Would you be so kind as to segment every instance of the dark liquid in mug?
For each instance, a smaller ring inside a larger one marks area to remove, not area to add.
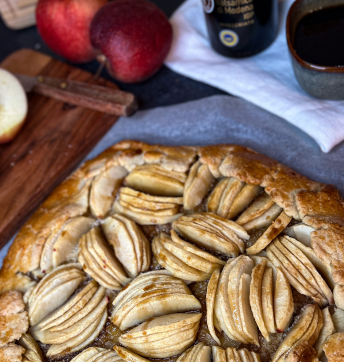
[[[299,57],[310,63],[325,66],[344,66],[344,6],[337,6],[315,11],[302,18],[297,26],[295,36],[294,44],[295,50]]]

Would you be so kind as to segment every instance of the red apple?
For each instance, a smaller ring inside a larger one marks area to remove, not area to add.
[[[115,79],[128,83],[134,83],[142,81],[148,78],[158,71],[167,55],[171,45],[173,32],[170,24],[166,16],[161,12],[157,6],[150,2],[145,0],[117,0],[107,4],[95,15],[90,28],[91,43],[96,48],[107,58],[107,64],[109,71]]]
[[[12,74],[5,70],[0,68],[0,143],[5,143],[11,141],[17,134],[24,123],[27,115],[28,108],[27,97],[25,91],[17,79]]]
[[[96,51],[92,48],[89,36],[89,30],[92,19],[98,10],[107,3],[107,0],[39,0],[37,5],[36,12],[37,27],[41,36],[45,42],[51,49],[71,62],[80,63],[88,62],[94,59],[96,55]]]

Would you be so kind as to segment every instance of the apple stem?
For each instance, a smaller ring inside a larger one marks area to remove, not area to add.
[[[98,80],[99,77],[103,69],[106,64],[107,59],[106,58],[103,54],[99,55],[97,57],[98,62],[100,62],[99,66],[96,73],[95,74],[93,78],[95,81]]]

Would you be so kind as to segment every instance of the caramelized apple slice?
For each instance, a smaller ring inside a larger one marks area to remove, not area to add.
[[[284,273],[280,267],[276,267],[277,274],[274,297],[274,309],[276,329],[277,333],[281,333],[286,330],[289,325],[292,316],[294,311],[294,303],[293,299],[292,292],[289,282]]]
[[[268,332],[271,333],[276,333],[275,323],[274,308],[274,297],[273,288],[274,290],[273,281],[273,271],[271,267],[266,267],[263,277],[262,284],[262,309],[264,322]]]
[[[107,317],[107,310],[105,307],[103,314],[92,322],[88,327],[75,337],[61,344],[51,345],[47,353],[48,357],[60,354],[65,355],[63,354],[72,353],[81,350],[87,346],[96,339],[102,330],[105,324]]]
[[[262,189],[260,186],[256,185],[252,185],[246,184],[241,190],[238,195],[237,195],[230,208],[227,217],[230,219],[232,219],[239,215],[242,211],[244,211],[253,200],[261,193]]]
[[[159,263],[168,270],[175,276],[180,278],[184,280],[195,281],[201,281],[209,279],[210,275],[206,273],[200,271],[186,264],[167,250],[163,245],[163,241],[162,243],[161,240],[170,239],[170,236],[164,233],[158,234],[158,236],[154,238],[152,245],[152,250]]]
[[[272,207],[273,207],[275,203],[274,202],[270,196],[264,192],[256,198],[253,202],[239,217],[236,221],[239,225],[243,225],[248,223],[261,216]]]
[[[297,257],[300,261],[309,271],[314,279],[314,282],[311,284],[315,287],[325,296],[330,304],[334,303],[333,295],[331,290],[317,270],[315,266],[312,262],[303,251],[307,247],[303,247],[302,249],[298,248],[297,244],[292,242],[291,238],[287,237],[281,237],[280,240],[287,249]],[[323,269],[327,268],[324,265]],[[315,260],[317,258],[311,258]],[[311,254],[310,252],[307,254]]]
[[[61,324],[67,320],[76,313],[85,307],[88,302],[89,302],[96,292],[98,288],[98,284],[93,279],[90,283],[66,303],[51,314],[45,318],[39,323],[34,327],[43,331],[54,327]]]
[[[272,362],[276,362],[276,361],[299,341],[304,341],[303,336],[307,331],[311,324],[315,313],[317,313],[317,308],[320,308],[316,304],[312,304],[306,306],[299,320],[298,321],[289,332],[286,337],[283,341],[279,346],[273,357]]]
[[[184,188],[184,203],[183,205],[185,210],[191,210],[195,208],[201,202],[208,192],[212,183],[214,179],[209,169],[208,165],[203,164],[198,160],[190,169]]]
[[[184,184],[186,180],[186,174],[183,172],[178,172],[170,170],[166,170],[163,166],[152,164],[148,164],[146,165],[138,166],[125,178],[125,184],[137,190],[154,195],[163,196],[183,196]]]
[[[242,225],[243,226],[245,230],[249,231],[255,229],[259,229],[268,226],[279,216],[282,211],[282,209],[276,204],[274,204],[271,208],[267,210],[264,214],[257,218],[247,223]]]
[[[233,177],[229,177],[231,178],[226,178],[222,179],[218,185],[217,185],[212,193],[209,197],[208,204],[208,210],[215,213],[222,217],[227,218],[230,208],[238,194],[244,187],[245,183]],[[220,191],[215,190],[219,187]]]
[[[220,273],[219,269],[216,269],[213,273],[209,281],[207,289],[206,300],[207,320],[207,324],[209,331],[210,334],[217,344],[221,344],[219,339],[216,334],[214,326],[214,313],[215,315],[214,309],[216,294],[220,277]],[[214,351],[213,349],[213,353],[214,355]],[[221,362],[223,361],[219,361],[217,362]]]
[[[237,258],[239,259],[229,274],[228,279],[230,281],[228,285],[228,297],[231,310],[233,314],[233,318],[236,328],[242,337],[247,340],[251,343],[258,345],[258,341],[253,339],[248,335],[244,332],[240,314],[239,297],[239,289],[241,276],[246,273],[250,275],[254,266],[252,261],[249,257],[245,256],[241,256]]]
[[[269,333],[265,324],[262,301],[262,283],[267,261],[265,258],[262,258],[258,265],[253,268],[252,272],[252,276],[250,288],[250,303],[253,315],[256,322],[260,331],[265,339],[269,342],[270,340]]]
[[[220,347],[216,346],[212,346],[212,350],[213,362],[227,362],[226,359],[226,353],[224,349]]]
[[[117,353],[124,361],[129,362],[148,362],[148,360],[138,355],[123,347],[119,346],[114,346],[114,349]]]
[[[244,334],[257,345],[259,345],[258,339],[258,335],[257,326],[254,319],[250,305],[250,288],[251,278],[249,274],[243,273],[240,279],[239,290],[239,302],[240,318]]]
[[[93,215],[98,218],[104,218],[111,208],[113,202],[119,188],[124,178],[128,173],[124,167],[120,166],[112,166],[94,178],[91,187],[89,201],[90,205],[90,209]]]
[[[28,361],[39,362],[43,362],[43,355],[40,348],[37,343],[34,339],[29,333],[24,333],[18,342],[18,344],[25,348],[25,351],[24,356]]]
[[[229,275],[232,270],[240,259],[240,257],[235,259],[229,259],[220,276],[215,302],[215,314],[218,322],[221,328],[229,338],[247,344],[248,342],[238,331],[236,327],[235,323],[233,319],[233,315],[229,301],[228,295]]]
[[[267,247],[286,227],[289,223],[291,219],[291,217],[287,216],[283,211],[277,218],[268,228],[258,240],[249,248],[246,251],[248,255],[253,255],[257,254]]]
[[[319,337],[315,345],[314,346],[314,350],[315,348],[318,357],[320,357],[323,353],[323,347],[324,345],[332,334],[336,333],[336,330],[332,320],[332,318],[328,307],[322,310],[323,322],[323,326],[320,332]]]

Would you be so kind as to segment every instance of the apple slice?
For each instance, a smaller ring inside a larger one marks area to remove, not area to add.
[[[243,188],[245,185],[245,183],[233,177],[229,177],[231,178],[226,178],[224,182],[225,186],[222,191],[222,194],[216,209],[214,212],[215,213],[222,217],[227,218],[230,208],[234,201],[237,196]],[[222,185],[219,186],[222,188]]]
[[[28,105],[26,93],[22,86],[15,76],[14,76],[9,72],[1,68],[0,71],[0,106],[1,110],[0,125],[0,143],[5,143],[12,140],[20,130],[25,121],[28,110]]]
[[[107,305],[108,301],[104,291],[100,302],[97,298],[97,304],[93,303],[92,306],[93,309],[81,319],[71,326],[61,331],[54,331],[56,332],[49,331],[45,331],[35,330],[34,335],[37,339],[43,343],[48,344],[61,344],[66,342],[72,338],[77,336],[96,320],[97,320],[102,316],[103,312]]]
[[[122,340],[126,339],[131,340],[138,337],[145,337],[149,336],[153,334],[165,332],[170,332],[174,330],[178,331],[183,327],[187,325],[191,328],[195,323],[199,323],[202,315],[201,313],[193,314],[178,313],[174,314],[158,317],[154,318],[144,323],[142,323],[125,334],[122,334],[120,338]]]
[[[68,319],[73,315],[83,308],[95,294],[98,288],[98,284],[93,279],[90,283],[66,303],[61,307],[45,318],[39,323],[34,327],[43,331],[49,329],[62,323]]]
[[[261,193],[262,189],[260,186],[256,185],[252,185],[246,184],[241,190],[235,199],[231,206],[227,215],[228,219],[232,219],[238,215],[244,210],[245,210],[252,201]]]
[[[32,336],[28,333],[24,333],[17,343],[23,347],[25,348],[25,352],[23,357],[24,357],[29,361],[38,362],[42,362],[43,360],[43,355],[39,346]]]
[[[323,325],[323,319],[321,310],[317,304],[315,310],[314,314],[313,319],[309,327],[305,333],[302,337],[302,341],[307,341],[310,346],[313,346],[318,338]]]
[[[135,189],[149,194],[161,196],[183,196],[184,184],[186,180],[186,173],[169,170],[167,170],[162,166],[154,164],[145,164],[147,165],[138,166],[126,177],[125,184]]]
[[[309,247],[311,247],[311,233],[316,230],[310,226],[301,223],[293,226],[293,230],[295,234],[295,238],[306,246]]]
[[[246,231],[249,231],[255,229],[259,229],[270,225],[280,214],[282,212],[282,208],[281,208],[276,204],[274,204],[271,208],[267,210],[264,214],[257,218],[247,223],[242,225]]]
[[[259,345],[258,339],[258,335],[257,326],[254,319],[250,305],[250,293],[251,275],[243,273],[240,279],[239,290],[239,302],[240,318],[244,334],[249,337],[249,339],[253,341],[255,345]]]
[[[241,359],[237,360],[236,360],[234,352],[235,349],[230,347],[229,346],[226,350],[226,354],[227,362],[241,362]],[[239,357],[240,359],[240,356]]]
[[[61,283],[54,288],[43,296],[38,297],[37,302],[34,306],[34,308],[29,307],[29,316],[30,324],[33,326],[39,322],[51,312],[60,306],[71,296],[78,286],[84,279],[84,275],[76,275],[71,272],[69,279]]]
[[[214,223],[214,218],[207,216],[210,214],[195,214],[191,216],[185,215],[181,217],[172,224],[172,228],[177,231],[181,235],[199,245],[224,254],[233,257],[237,256],[240,249],[236,243],[229,238],[223,230],[220,232]]]
[[[251,350],[251,355],[253,359],[253,362],[261,362],[259,354],[252,351]]]
[[[214,309],[216,294],[220,277],[220,273],[219,269],[216,269],[213,273],[209,281],[207,289],[206,300],[207,320],[207,324],[209,331],[210,334],[217,344],[221,345],[220,341],[216,334],[214,326],[214,320],[215,314]],[[214,361],[217,362],[223,362],[221,361]],[[214,351],[213,349],[213,353],[214,355]]]
[[[206,259],[198,256],[194,254],[190,253],[184,249],[179,245],[168,239],[161,240],[164,247],[175,256],[186,264],[196,269],[206,273],[212,273],[216,269],[221,268],[221,265],[212,263]]]
[[[289,223],[291,219],[291,217],[290,217],[283,212],[277,217],[277,218],[268,228],[258,240],[249,248],[246,251],[248,255],[253,255],[257,254],[267,247],[286,227]]]
[[[333,295],[331,290],[326,283],[322,277],[318,272],[315,267],[305,254],[286,238],[280,237],[280,241],[284,246],[287,249],[294,255],[295,255],[302,265],[304,265],[307,270],[311,275],[308,280],[312,279],[312,285],[327,299],[328,303],[333,304],[334,302]],[[302,274],[306,276],[308,274]]]
[[[78,335],[61,344],[51,345],[47,353],[48,357],[60,354],[71,353],[81,350],[95,340],[100,333],[104,326],[107,318],[107,309],[105,308],[102,315],[97,319],[96,319],[88,326]]]
[[[224,349],[220,347],[216,346],[212,346],[212,352],[213,362],[227,362],[226,359],[226,353]]]
[[[148,362],[148,360],[140,356],[125,348],[117,345],[113,347],[114,349],[117,353],[124,361],[129,362]]]
[[[163,290],[150,298],[145,295],[145,299],[136,304],[125,316],[121,321],[119,329],[124,330],[142,322],[150,318],[173,313],[184,312],[192,310],[200,309],[201,305],[197,299],[192,295],[181,294],[173,287],[170,292],[163,293]]]
[[[264,192],[258,197],[254,200],[254,201],[239,217],[236,221],[239,225],[243,225],[248,223],[261,216],[267,211],[275,204],[274,202],[269,195]]]
[[[207,209],[208,211],[213,213],[217,213],[218,208],[224,191],[228,185],[230,178],[225,177],[225,178],[220,179],[220,181],[218,182],[213,190],[209,196],[207,202]]]
[[[262,282],[267,262],[265,258],[262,258],[258,265],[253,268],[252,272],[252,276],[250,288],[250,303],[253,315],[256,322],[264,338],[269,342],[270,340],[269,333],[265,324],[262,305]]]
[[[203,259],[205,259],[214,264],[218,264],[222,266],[226,264],[226,262],[212,255],[193,245],[188,242],[186,242],[180,238],[173,228],[171,231],[171,237],[173,242],[181,246],[184,250],[188,252],[196,255],[202,258]]]
[[[99,352],[105,351],[105,349],[104,348],[94,347],[89,347],[71,360],[71,362],[86,362],[93,357],[97,355],[98,355]]]
[[[222,271],[219,282],[215,302],[215,314],[221,328],[226,334],[230,338],[239,342],[247,344],[248,342],[238,331],[236,327],[235,323],[233,319],[233,315],[229,301],[228,294],[229,279],[229,275],[232,270],[239,261],[241,257],[234,259],[229,259],[226,265]]]
[[[262,292],[261,290],[262,298],[262,313],[266,328],[269,333],[276,333],[275,322],[274,309],[273,276],[273,271],[271,267],[266,267],[263,277],[262,284]]]
[[[291,287],[287,278],[284,273],[280,267],[276,267],[277,272],[277,276],[275,288],[274,299],[274,309],[276,330],[279,334],[285,331],[289,325],[292,316],[294,311],[294,304]]]
[[[93,216],[103,219],[110,210],[114,200],[115,196],[117,193],[125,176],[129,173],[124,167],[120,166],[112,166],[95,177],[93,181],[91,187],[89,200],[90,206],[90,210]]]
[[[250,352],[247,349],[243,348],[244,349],[239,349],[238,352],[240,356],[242,362],[253,362],[253,359]]]
[[[77,248],[79,239],[86,233],[91,229],[95,222],[95,220],[91,218],[85,217],[75,217],[66,225],[61,234],[54,244],[52,255],[52,263],[53,269],[60,265],[66,260],[68,260],[68,256]]]
[[[66,333],[65,330],[70,327],[74,325],[82,319],[83,319],[90,313],[97,308],[104,298],[106,294],[106,291],[104,287],[99,286],[98,290],[94,295],[82,309],[72,314],[68,314],[65,318],[66,319],[57,324],[50,329],[51,332],[63,331],[63,333]]]
[[[188,356],[187,362],[194,362],[196,359],[198,354],[204,345],[204,343],[202,342],[195,345],[196,346],[191,347],[191,350]]]
[[[154,254],[160,265],[161,265],[171,272],[173,275],[184,280],[195,281],[201,281],[209,279],[210,275],[206,273],[200,271],[187,265],[167,250],[165,249],[160,240],[162,238],[170,238],[168,234],[162,233],[156,237],[155,237],[152,243],[152,250]]]
[[[127,207],[121,205],[117,199],[113,206],[114,210],[119,213],[123,214],[140,225],[161,225],[170,223],[182,216],[184,214],[178,213],[174,213],[171,215],[161,215],[157,213],[148,213],[133,211]]]
[[[253,339],[248,335],[244,332],[242,323],[240,315],[239,296],[239,289],[241,276],[245,273],[250,275],[253,268],[253,263],[251,259],[247,256],[241,256],[237,259],[239,259],[229,274],[228,279],[230,281],[228,285],[228,296],[230,307],[233,314],[233,318],[236,328],[242,337],[252,343],[257,344],[258,342]]]
[[[306,257],[310,260],[324,279],[331,289],[333,289],[335,285],[332,275],[331,268],[331,266],[322,261],[315,253],[313,249],[310,247],[305,246],[304,244],[293,238],[285,235],[283,237],[293,244],[300,250],[301,250]]]
[[[197,355],[197,359],[196,357],[195,362],[211,362],[211,347],[207,346],[203,346],[199,353]]]
[[[314,344],[314,349],[316,350],[318,358],[323,354],[323,347],[324,345],[332,334],[336,333],[336,330],[328,307],[326,307],[326,308],[322,310],[323,322],[323,326],[320,332],[319,337],[315,345]]]
[[[208,165],[203,164],[198,160],[190,169],[187,179],[184,186],[184,203],[183,205],[185,210],[191,210],[195,208],[203,199],[207,194],[214,179],[209,169]]]
[[[302,337],[307,331],[313,321],[314,315],[317,311],[318,306],[314,304],[308,304],[305,308],[300,318],[297,322],[292,328],[279,346],[273,357],[272,362],[276,362],[276,361],[299,341],[303,341]]]
[[[332,316],[332,318],[336,333],[337,332],[344,332],[344,310],[340,309],[341,308],[336,308],[334,313]]]
[[[316,289],[312,287],[290,260],[286,257],[285,253],[288,254],[288,253],[283,246],[284,245],[272,243],[267,247],[267,253],[269,258],[276,266],[280,266],[284,272],[288,279],[291,285],[300,293],[308,296],[312,298],[317,302],[322,303],[323,299],[320,294]]]
[[[316,356],[316,352],[305,340],[294,345],[285,355],[279,359],[285,362],[298,362],[302,361],[313,362],[319,362],[318,358]]]

